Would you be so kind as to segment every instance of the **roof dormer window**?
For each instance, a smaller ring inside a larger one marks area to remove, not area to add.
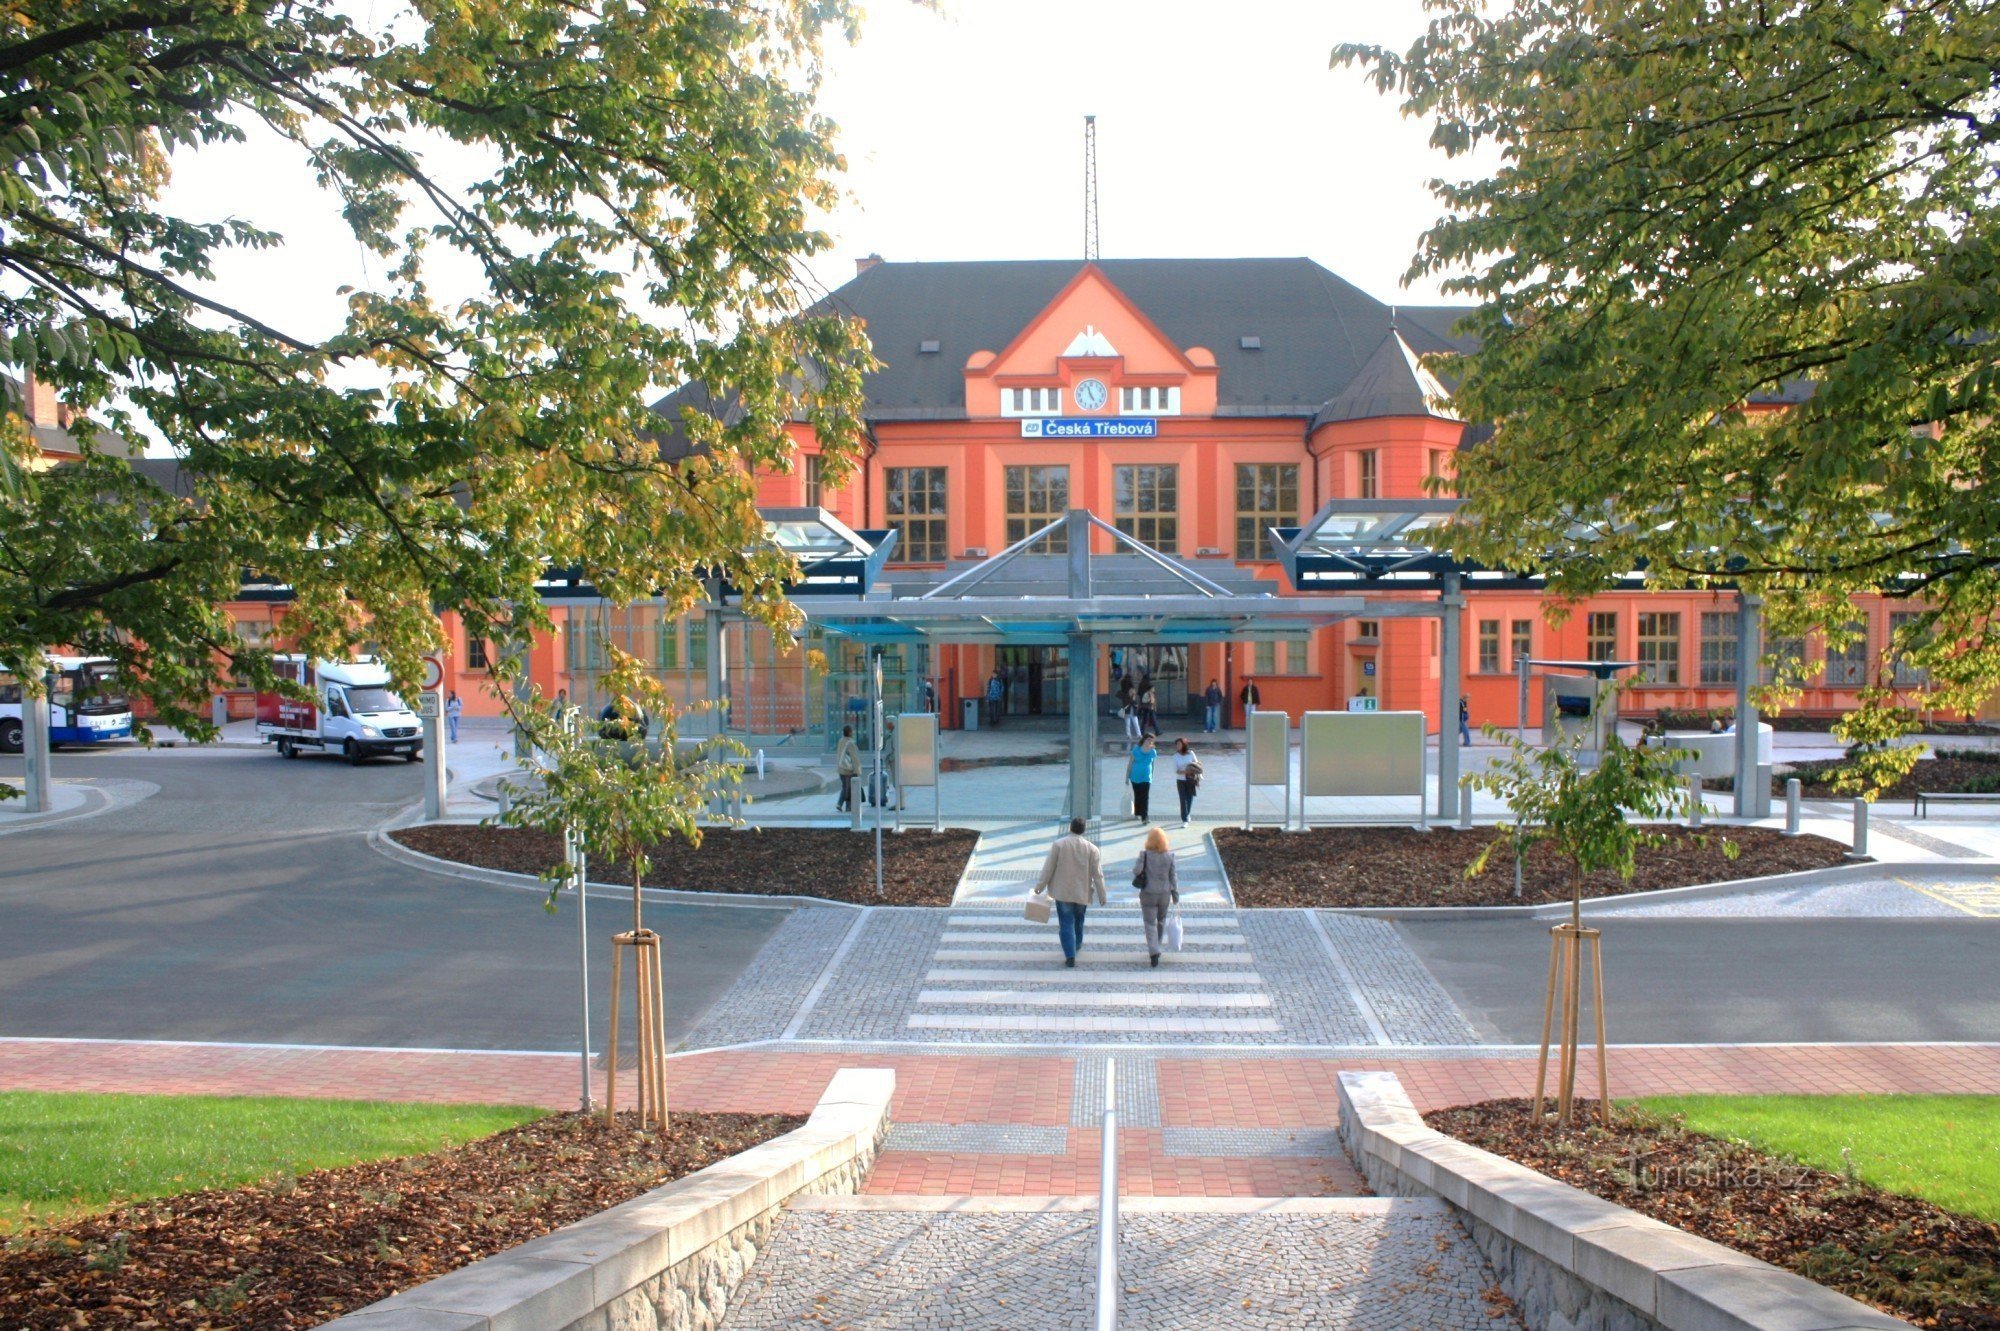
[[[1180,387],[1126,386],[1120,388],[1120,413],[1126,415],[1159,416],[1180,414]]]
[[[1002,416],[1038,416],[1059,414],[1062,409],[1062,389],[1058,387],[1004,388],[1001,393]]]

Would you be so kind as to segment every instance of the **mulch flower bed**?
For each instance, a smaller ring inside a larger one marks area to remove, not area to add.
[[[1912,771],[1881,791],[1878,798],[1910,800],[1919,792],[1983,792],[2000,790],[2000,752],[1991,758],[1929,757],[1918,759]],[[1809,798],[1852,798],[1853,791],[1836,790],[1833,779],[1850,765],[1844,758],[1790,763],[1786,774],[1774,777],[1774,793],[1782,795],[1786,777],[1797,777],[1802,783],[1802,796]]]
[[[1686,1131],[1673,1119],[1621,1110],[1609,1129],[1594,1123],[1594,1100],[1570,1129],[1534,1126],[1526,1099],[1508,1099],[1432,1112],[1424,1117],[1432,1128],[1536,1169],[1584,1191],[1776,1265],[1924,1327],[1953,1331],[2000,1331],[2000,1226],[1793,1162],[1746,1145]]]
[[[1467,880],[1465,870],[1494,835],[1490,828],[1469,832],[1371,827],[1334,827],[1293,834],[1271,830],[1218,829],[1215,834],[1238,905],[1249,907],[1398,907],[1542,904],[1570,900],[1569,867],[1546,842],[1536,845],[1525,859],[1522,898],[1513,897],[1512,857],[1504,848],[1495,852],[1483,874]],[[1628,884],[1609,871],[1585,877],[1584,894],[1589,898],[1827,867],[1843,863],[1846,845],[1816,836],[1787,837],[1768,828],[1690,829],[1661,825],[1665,844],[1639,853],[1637,872]],[[1737,859],[1727,857],[1725,841],[1739,848]]]
[[[614,1129],[599,1115],[548,1117],[442,1153],[316,1171],[255,1186],[197,1192],[119,1209],[15,1237],[0,1252],[0,1327],[43,1328],[298,1328],[313,1326],[596,1213],[802,1125],[803,1118],[776,1115],[682,1114],[673,1116],[669,1136],[636,1132],[632,1115]]]
[[[873,839],[842,829],[780,828],[711,831],[698,849],[677,841],[652,848],[647,887],[763,895],[802,895],[867,905],[948,906],[978,839],[977,832],[950,828],[936,834],[925,828],[882,836],[884,896],[875,895]],[[562,862],[561,838],[536,830],[445,824],[407,828],[390,833],[401,844],[425,854],[491,869],[537,875]],[[631,876],[619,863],[593,858],[589,869],[593,882],[630,884]]]

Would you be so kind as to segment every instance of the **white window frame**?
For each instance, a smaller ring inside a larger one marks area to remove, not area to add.
[[[1007,387],[1000,390],[1001,415],[1008,417],[1033,417],[1059,415],[1062,410],[1062,388],[1058,387]]]
[[[1177,416],[1181,410],[1181,389],[1176,386],[1128,386],[1120,387],[1120,414],[1139,416]]]

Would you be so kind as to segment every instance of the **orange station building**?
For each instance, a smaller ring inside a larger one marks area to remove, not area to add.
[[[882,367],[869,378],[861,468],[839,491],[821,485],[817,441],[799,424],[797,466],[761,478],[759,502],[771,509],[821,509],[855,531],[895,531],[884,580],[901,595],[944,581],[1078,507],[1195,569],[1255,579],[1291,596],[1270,528],[1301,526],[1329,500],[1432,501],[1431,477],[1448,484],[1469,430],[1420,358],[1471,349],[1455,329],[1463,307],[1390,307],[1308,259],[888,263],[871,256],[825,303],[864,320]],[[817,630],[792,643],[711,607],[674,622],[645,604],[625,610],[552,596],[559,630],[531,659],[534,682],[590,707],[606,641],[646,657],[688,702],[726,695],[733,730],[826,737],[864,689],[861,651]],[[1483,590],[1467,585],[1462,677],[1473,726],[1518,720],[1517,658],[1638,661],[1626,714],[1735,704],[1738,614],[1735,595],[1634,590],[1595,597],[1552,625],[1538,589]],[[1111,651],[1154,681],[1164,730],[1200,724],[1200,695],[1212,678],[1226,690],[1226,723],[1240,724],[1242,683],[1254,676],[1264,705],[1298,715],[1370,696],[1382,710],[1423,710],[1440,722],[1440,622],[1434,618],[1356,618],[1267,641],[1106,647],[1095,674],[1109,688]],[[1010,717],[1060,717],[1071,707],[1065,647],[953,644],[912,648],[890,663],[890,706],[920,707],[927,687],[949,726],[998,668]],[[1806,661],[1810,683],[1794,711],[1831,716],[1855,706],[1860,686],[1887,671],[1897,683],[1921,683],[1883,658],[1888,635],[1907,606],[1867,597],[1854,606],[1866,640],[1835,653],[1816,640],[1773,645]],[[474,714],[499,710],[485,690],[486,650],[456,627],[447,680]],[[282,607],[245,601],[234,607],[248,638],[279,632]],[[809,669],[807,652],[824,650],[832,670]],[[671,417],[687,399],[673,393],[656,405]],[[1529,724],[1540,724],[1540,690],[1531,691]]]

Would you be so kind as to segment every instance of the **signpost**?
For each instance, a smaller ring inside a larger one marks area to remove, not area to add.
[[[419,695],[417,712],[422,724],[424,751],[424,816],[427,821],[437,821],[443,817],[445,808],[446,767],[442,737],[442,702],[440,694],[434,689],[428,689]]]

